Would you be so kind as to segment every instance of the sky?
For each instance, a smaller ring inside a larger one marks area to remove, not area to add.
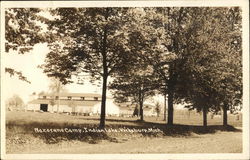
[[[5,53],[1,55],[2,61],[2,74],[1,76],[3,84],[2,89],[2,93],[5,101],[11,97],[15,94],[21,97],[26,104],[30,100],[30,96],[33,92],[38,93],[42,91],[46,92],[50,91],[48,87],[51,81],[43,72],[42,69],[38,68],[39,65],[43,64],[47,53],[49,52],[49,48],[48,48],[46,43],[42,44],[36,44],[33,48],[33,50],[28,53],[23,54],[19,54],[14,51],[10,51],[9,53]],[[75,83],[65,86],[67,91],[73,93],[97,93],[101,94],[101,88],[96,86],[85,80],[83,86]],[[24,81],[20,80],[15,76],[10,77],[9,73],[4,73],[4,68],[6,67],[12,68],[17,71],[21,71],[24,76],[32,83],[30,84]],[[154,103],[155,99],[163,104],[163,96],[158,96],[148,101],[148,103]],[[41,14],[47,18],[52,19],[55,18],[48,13],[45,9]],[[39,25],[44,29],[44,32],[46,32],[47,28],[45,24],[37,23]],[[107,96],[112,97],[111,93],[107,90]]]
[[[49,78],[43,73],[42,69],[38,68],[38,64],[39,65],[43,64],[47,53],[49,52],[49,48],[48,48],[46,43],[40,43],[33,46],[33,50],[28,53],[23,54],[19,54],[15,51],[10,51],[9,53],[5,53],[1,55],[1,66],[2,72],[1,76],[3,84],[1,88],[4,99],[4,101],[16,94],[23,99],[25,103],[27,103],[31,94],[35,92],[38,93],[42,91],[48,92],[48,87],[51,82]],[[93,85],[87,81],[84,81],[84,85],[72,84],[64,86],[68,92],[77,93],[101,93],[101,88]],[[21,71],[24,76],[32,83],[30,84],[20,80],[15,76],[9,77],[11,76],[3,71],[5,67],[13,68],[17,71]],[[41,14],[47,18],[51,19],[53,18],[48,11],[44,10]],[[41,23],[36,23],[42,27],[44,32],[48,31],[47,30],[47,26]]]
[[[12,68],[17,71],[21,71],[23,75],[27,77],[31,84],[21,80],[19,80],[17,76],[10,77],[9,73],[2,72],[2,93],[4,96],[4,101],[16,94],[22,98],[26,104],[31,99],[30,95],[35,92],[38,93],[42,91],[50,91],[48,87],[51,82],[42,69],[38,68],[39,65],[43,64],[47,53],[50,52],[46,44],[36,44],[31,52],[24,54],[18,54],[17,52],[11,51],[2,55],[2,69],[6,67]],[[85,80],[83,86],[76,83],[69,84],[65,86],[67,91],[73,93],[97,93],[101,94],[101,87],[97,87],[96,85],[92,85],[88,80]],[[158,95],[157,97],[149,100],[148,103],[153,103],[154,99],[161,102],[163,97]],[[107,96],[112,97],[111,93],[107,90]]]
[[[31,97],[30,97],[32,93],[36,92],[37,94],[42,91],[48,92],[49,90],[48,86],[51,82],[42,69],[38,68],[39,65],[43,64],[47,53],[50,51],[46,44],[36,44],[31,52],[23,54],[19,54],[15,51],[11,51],[2,55],[2,84],[2,92],[5,102],[9,98],[16,94],[22,98],[25,103],[28,103]],[[101,94],[102,92],[101,87],[97,87],[96,85],[92,85],[88,80],[85,80],[83,86],[76,83],[69,84],[65,86],[67,91],[73,93],[97,93]],[[21,80],[19,80],[17,76],[10,77],[10,74],[3,71],[5,67],[13,68],[17,71],[21,71],[23,75],[27,77],[31,84]],[[163,97],[159,95],[155,97],[148,100],[147,103],[155,103],[155,101],[160,101],[158,102],[163,103]],[[107,90],[107,96],[112,97],[111,93]]]
[[[5,53],[2,57],[3,68],[8,67],[15,69],[17,71],[21,71],[24,76],[26,76],[29,81],[31,81],[31,84],[20,80],[15,76],[10,77],[9,73],[2,73],[3,83],[2,91],[4,95],[5,99],[9,98],[15,94],[19,95],[24,101],[26,104],[29,100],[29,96],[34,92],[38,93],[42,91],[48,91],[48,87],[50,83],[50,79],[43,73],[42,69],[38,68],[38,65],[44,64],[45,57],[49,50],[46,44],[37,44],[30,53],[23,54],[19,54],[16,52]],[[68,92],[79,93],[101,93],[101,89],[93,85],[85,80],[84,85],[72,84],[65,86]]]

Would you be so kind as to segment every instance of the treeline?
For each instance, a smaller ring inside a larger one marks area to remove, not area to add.
[[[39,43],[47,43],[50,49],[42,68],[49,77],[57,77],[63,84],[72,83],[72,76],[77,76],[83,73],[88,73],[93,82],[102,81],[102,98],[100,124],[101,128],[105,127],[106,93],[109,88],[118,102],[131,101],[139,104],[141,120],[143,120],[143,102],[149,97],[155,94],[162,94],[167,99],[168,109],[167,125],[173,125],[173,103],[183,103],[188,104],[188,108],[203,112],[204,126],[207,126],[207,111],[217,112],[222,108],[224,113],[223,124],[227,126],[227,111],[242,103],[242,21],[240,7],[150,7],[148,8],[68,8],[42,9],[12,8],[6,10],[6,51],[13,49],[23,53],[28,52],[33,45]],[[54,18],[42,17],[40,13],[49,12]],[[37,25],[39,20],[43,25]],[[110,83],[107,82],[111,76]]]

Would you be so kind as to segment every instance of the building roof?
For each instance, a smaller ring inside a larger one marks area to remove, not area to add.
[[[92,106],[96,105],[96,104],[101,102],[102,101],[86,100],[81,101],[73,100],[60,100],[60,105],[71,105],[69,104],[75,105],[88,106]],[[33,100],[27,103],[31,104],[50,104],[50,101],[52,100],[46,99],[35,99],[37,100]],[[55,106],[57,103],[57,101],[55,101]]]
[[[91,97],[89,98],[95,97],[99,97],[97,98],[101,97],[99,98],[103,97],[99,94],[93,93],[60,93],[59,96],[66,97],[70,96],[73,97]],[[47,93],[43,94],[38,95],[40,96],[56,96],[54,94],[50,94]]]

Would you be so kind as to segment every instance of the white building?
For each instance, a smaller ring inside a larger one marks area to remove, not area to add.
[[[81,114],[100,114],[101,106],[101,95],[97,94],[89,93],[61,93],[59,94],[61,95],[57,96],[50,94],[40,94],[37,98],[32,100],[28,103],[27,110],[37,111],[50,112],[59,112],[63,113],[64,112],[68,113]],[[111,98],[107,97],[106,104],[106,114],[111,115],[119,115],[120,109],[119,111],[119,107],[115,104]]]
[[[101,112],[101,95],[99,94],[87,93],[60,93],[60,95],[56,96],[52,94],[41,94],[37,96],[39,97],[33,97],[31,101],[29,101],[26,110],[34,111],[51,112],[68,113],[72,114],[89,115],[99,115]],[[139,106],[135,104],[127,103],[114,103],[112,98],[108,97],[107,96],[106,103],[106,115],[111,116],[123,116],[128,117],[132,116],[134,112],[136,107],[137,107],[139,113]],[[143,109],[143,114],[146,116],[155,116],[157,115],[155,111],[155,106],[148,104],[145,103]]]

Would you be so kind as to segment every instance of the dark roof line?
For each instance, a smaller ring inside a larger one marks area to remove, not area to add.
[[[67,96],[78,97],[92,97],[90,98],[95,97],[99,97],[97,98],[103,97],[99,94],[95,93],[60,93],[59,96],[65,96],[69,97]],[[49,93],[45,93],[43,94],[39,94],[39,96],[55,96],[55,94]]]
[[[89,106],[93,106],[99,103],[101,103],[101,101],[86,100],[82,101],[66,100],[60,100],[60,105],[73,105],[71,106],[78,105]],[[47,99],[35,99],[37,100],[33,100],[27,103],[31,104],[50,104],[51,102],[51,100]],[[55,102],[55,107],[57,103],[57,99]]]

